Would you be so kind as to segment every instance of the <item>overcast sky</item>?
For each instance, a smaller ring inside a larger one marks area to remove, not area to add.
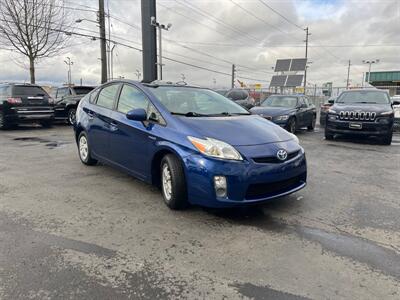
[[[157,0],[157,20],[162,23],[172,23],[171,30],[163,32],[163,54],[168,57],[205,68],[229,74],[232,62],[238,65],[238,78],[247,83],[262,83],[267,86],[273,74],[272,68],[277,59],[305,57],[304,41],[305,35],[303,28],[308,26],[311,34],[310,40],[308,82],[319,85],[325,82],[333,81],[334,86],[344,86],[347,74],[347,66],[349,58],[352,64],[350,77],[354,86],[361,83],[363,72],[368,71],[368,67],[361,60],[380,59],[380,63],[373,66],[373,70],[400,70],[400,0],[359,1],[345,0],[288,0],[284,1],[254,0]],[[64,83],[67,77],[67,67],[63,60],[68,56],[73,60],[72,79],[77,84],[82,77],[84,84],[98,84],[100,80],[99,41],[92,41],[88,38],[72,36],[68,46],[59,56],[38,62],[36,77],[39,83],[57,85]],[[112,39],[141,49],[140,16],[140,0],[109,0]],[[230,86],[230,76],[199,69],[170,61],[165,61],[164,80],[180,81],[183,73],[188,83],[220,87]],[[118,44],[114,50],[114,77],[122,76],[136,80],[135,69],[142,71],[141,52]],[[27,60],[13,52],[0,50],[0,81],[29,81],[29,73],[27,69]],[[72,22],[79,18],[96,19],[96,13],[90,10],[97,7],[98,0],[65,0]],[[74,23],[74,31],[97,36],[98,29],[93,22]],[[255,80],[241,79],[241,77],[255,78]]]

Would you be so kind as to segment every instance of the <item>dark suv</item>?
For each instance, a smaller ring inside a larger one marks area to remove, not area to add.
[[[75,118],[76,108],[82,98],[87,94],[95,88],[91,86],[67,86],[58,88],[56,92],[55,109],[55,118],[59,120],[67,120],[69,124],[73,125],[75,122]]]
[[[238,88],[234,88],[234,89],[229,90],[224,96],[232,100],[243,107],[249,109],[255,106],[256,105],[255,100],[249,93],[247,90]]]
[[[54,119],[53,100],[41,86],[30,84],[2,83],[4,84],[0,84],[0,129],[5,129],[12,125],[30,122],[28,123],[38,122],[45,127],[50,127]]]
[[[342,92],[328,112],[326,120],[325,137],[328,140],[332,140],[335,134],[342,134],[370,136],[379,136],[384,144],[390,145],[392,140],[394,117],[394,111],[388,93],[385,91],[375,89],[373,90],[351,90]]]

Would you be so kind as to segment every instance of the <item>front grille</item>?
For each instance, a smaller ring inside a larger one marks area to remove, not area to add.
[[[267,183],[251,184],[248,188],[246,194],[246,199],[257,198],[257,197],[266,196],[273,194],[278,194],[287,190],[291,188],[293,188],[303,183],[302,176],[297,176],[286,180],[269,183]]]
[[[339,119],[342,120],[348,120],[367,121],[374,121],[376,117],[376,112],[372,112],[354,111],[341,111],[339,114]]]
[[[286,160],[283,161],[278,159],[276,156],[270,156],[253,158],[253,161],[257,163],[281,163],[291,159],[297,156],[300,152],[300,150],[290,153],[288,153]]]

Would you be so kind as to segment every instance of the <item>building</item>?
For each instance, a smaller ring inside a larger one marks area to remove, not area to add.
[[[376,72],[371,72],[370,75],[370,79],[369,77],[369,73],[367,72],[365,77],[365,81],[378,88],[383,89],[387,89],[389,92],[391,96],[396,95],[400,95],[400,71],[378,71]]]

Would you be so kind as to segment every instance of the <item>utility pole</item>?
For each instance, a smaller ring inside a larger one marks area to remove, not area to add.
[[[103,83],[107,82],[107,62],[106,45],[106,41],[105,22],[104,1],[105,0],[99,0],[99,18],[100,38],[101,62],[101,83]]]
[[[304,42],[306,43],[305,54],[306,64],[307,64],[308,56],[308,47],[309,35],[312,35],[309,32],[309,28],[307,27],[304,29],[306,33],[306,38]],[[306,94],[306,90],[307,76],[307,66],[306,67],[304,73],[304,95]]]
[[[67,75],[68,85],[70,86],[72,82],[71,67],[73,65],[73,61],[71,61],[70,57],[67,57],[67,60],[64,61],[68,67],[68,71]]]
[[[232,73],[231,84],[231,88],[234,88],[235,79],[236,75],[236,67],[234,63],[232,66]]]
[[[107,2],[107,12],[108,38],[107,43],[108,55],[107,59],[108,63],[107,67],[108,69],[108,80],[112,79],[113,78],[112,73],[112,58],[111,39],[111,26],[110,15],[109,4],[109,0]]]
[[[151,18],[156,16],[156,0],[141,0],[141,16],[142,20],[141,24],[142,32],[142,54],[143,76],[143,82],[149,83],[157,79],[157,57],[156,50],[157,52],[156,37],[156,28],[151,25]]]
[[[116,44],[115,44],[111,47],[110,54],[110,79],[112,80],[114,79],[113,72],[113,53],[114,49],[116,46]]]
[[[349,89],[349,76],[350,72],[351,60],[348,61],[348,65],[347,80],[346,89]]]
[[[172,25],[171,23],[166,24],[168,25],[161,24],[157,22],[155,17],[153,15],[151,18],[151,25],[157,28],[158,28],[158,48],[159,52],[158,56],[159,76],[159,80],[162,80],[162,70],[163,66],[162,59],[162,30],[166,30],[167,32]]]
[[[380,60],[378,59],[374,59],[376,60],[365,60],[361,61],[365,64],[368,64],[369,65],[368,80],[365,80],[369,83],[370,83],[370,79],[371,67],[372,64],[379,63]]]

